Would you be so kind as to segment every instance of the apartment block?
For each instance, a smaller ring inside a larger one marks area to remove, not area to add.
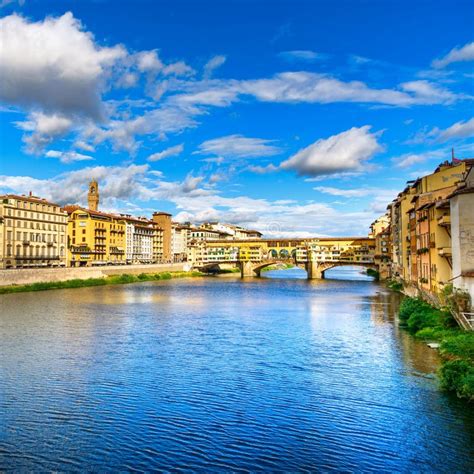
[[[67,213],[57,204],[31,194],[27,196],[8,194],[0,196],[0,268],[23,268],[44,267],[65,266],[67,255],[66,249]]]

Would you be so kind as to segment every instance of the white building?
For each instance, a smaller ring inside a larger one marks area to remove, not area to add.
[[[152,263],[154,260],[154,252],[155,228],[154,223],[144,218],[133,218],[130,216],[122,216],[126,223],[126,259],[127,263]]]

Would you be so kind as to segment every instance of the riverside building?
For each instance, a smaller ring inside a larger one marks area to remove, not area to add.
[[[67,213],[57,204],[30,194],[28,196],[9,194],[0,196],[0,268],[24,268],[66,266],[66,245]]]
[[[401,280],[407,285],[431,297],[438,297],[447,285],[453,284],[455,288],[467,290],[474,302],[474,211],[474,194],[473,159],[460,160],[454,159],[450,162],[446,161],[438,166],[433,173],[407,183],[407,186],[388,207],[389,231],[379,229],[380,239],[388,240],[388,248],[391,248],[391,276]]]

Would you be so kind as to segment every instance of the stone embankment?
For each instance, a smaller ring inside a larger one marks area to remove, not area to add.
[[[131,275],[137,275],[143,273],[151,273],[178,272],[189,270],[189,265],[185,263],[176,263],[172,264],[125,265],[115,266],[88,267],[72,268],[48,268],[18,269],[0,270],[0,286],[17,285],[24,285],[42,282],[50,282],[65,281],[77,279],[103,278],[109,276],[126,274]]]

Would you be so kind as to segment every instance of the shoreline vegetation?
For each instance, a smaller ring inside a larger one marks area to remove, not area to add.
[[[474,398],[474,332],[464,330],[458,327],[452,315],[446,310],[436,308],[420,298],[414,298],[405,296],[401,303],[399,310],[400,325],[416,338],[429,343],[437,343],[442,360],[438,373],[439,384],[443,390],[454,393],[460,398],[473,402]]]
[[[30,284],[2,286],[0,288],[0,294],[18,293],[59,289],[67,289],[87,287],[124,284],[152,281],[168,280],[177,278],[200,277],[209,275],[196,271],[185,272],[184,270],[178,272],[144,273],[136,275],[126,274],[109,276],[100,278],[74,279],[62,281],[40,282]]]

